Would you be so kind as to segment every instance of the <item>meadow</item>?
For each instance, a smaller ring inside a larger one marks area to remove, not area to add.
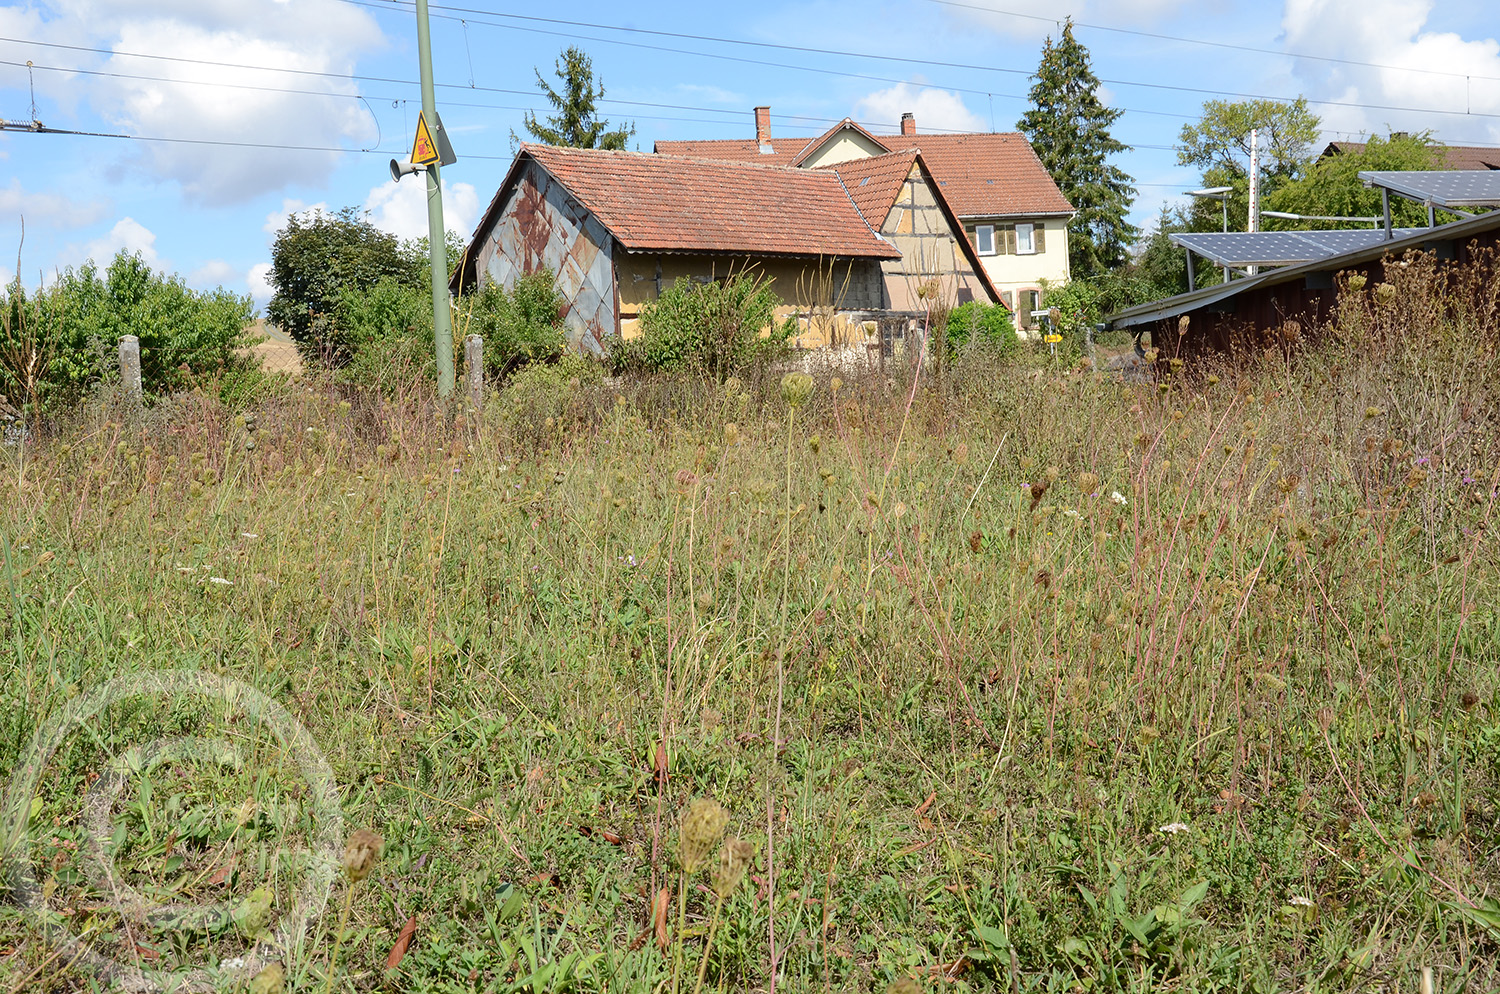
[[[302,726],[322,756],[344,832],[366,827],[384,838],[374,862],[326,880],[326,907],[269,954],[255,991],[1481,991],[1500,987],[1500,325],[1484,294],[1448,292],[1430,266],[1415,265],[1381,286],[1346,285],[1338,322],[1311,341],[1213,363],[1182,364],[1162,341],[1156,383],[1131,384],[1037,355],[784,383],[776,372],[720,383],[683,376],[609,382],[572,364],[523,372],[475,413],[441,409],[422,386],[380,393],[298,380],[228,403],[200,389],[131,414],[103,395],[1,453],[0,784],[10,783],[5,864],[15,901],[0,905],[0,991],[104,990],[94,958],[166,973],[201,966],[207,989],[246,990],[236,959],[293,914],[327,813],[285,742],[257,727],[243,696],[109,699],[90,712],[18,793],[39,726],[111,679],[186,669],[253,687]],[[171,735],[216,745],[171,752],[136,746]]]

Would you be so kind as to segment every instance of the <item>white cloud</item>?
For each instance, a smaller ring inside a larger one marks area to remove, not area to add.
[[[92,240],[80,247],[70,246],[64,255],[78,262],[91,258],[100,269],[107,267],[116,254],[122,250],[130,254],[138,254],[154,271],[168,268],[158,254],[155,247],[157,235],[131,217],[127,216],[116,223],[106,235]]]
[[[109,205],[101,199],[78,201],[60,193],[29,192],[24,189],[19,178],[13,177],[8,187],[0,187],[0,219],[8,222],[19,216],[31,224],[58,229],[67,229],[83,227],[96,223],[108,213]]]
[[[188,277],[188,282],[194,286],[203,287],[220,287],[232,281],[238,281],[241,275],[239,271],[224,260],[214,259],[203,264],[191,272]]]
[[[246,278],[246,284],[258,307],[264,308],[269,302],[274,293],[274,289],[270,283],[270,276],[273,266],[268,262],[256,263],[251,267]]]
[[[399,182],[389,181],[371,189],[363,206],[376,226],[402,239],[412,239],[426,236],[429,232],[426,193],[426,176],[414,174]],[[445,226],[450,230],[457,230],[467,237],[477,223],[480,208],[478,193],[472,184],[461,182],[453,183],[443,180],[442,195]]]
[[[285,227],[292,214],[319,213],[331,213],[327,203],[322,201],[310,204],[298,199],[286,198],[279,209],[267,214],[263,229],[268,236],[268,244],[272,241],[280,230]]]
[[[1500,127],[1467,113],[1500,114],[1500,43],[1493,39],[1467,40],[1455,33],[1424,30],[1436,5],[1430,0],[1286,0],[1282,25],[1288,50],[1345,58],[1392,67],[1359,66],[1311,60],[1294,60],[1293,69],[1310,97],[1354,103],[1421,109],[1420,113],[1369,108],[1313,105],[1328,130],[1343,132],[1384,132],[1388,127],[1400,130],[1432,130],[1437,138],[1453,144],[1500,141]]]
[[[314,184],[325,180],[340,158],[340,152],[253,147],[257,145],[355,147],[375,140],[375,127],[353,81],[273,70],[298,70],[338,74],[353,73],[358,56],[385,44],[371,13],[337,0],[300,0],[292,17],[278,0],[44,0],[21,11],[0,11],[0,26],[8,36],[60,41],[115,53],[104,57],[86,52],[48,51],[49,64],[103,70],[116,76],[80,77],[65,73],[37,73],[38,97],[58,100],[65,109],[81,96],[116,129],[135,135],[179,139],[174,142],[132,142],[127,164],[152,178],[177,182],[190,202],[213,205],[235,204],[291,183]],[[243,68],[137,58],[125,53],[142,53],[247,66]],[[0,84],[25,87],[25,69],[0,71]],[[0,57],[25,60],[14,46],[0,44]],[[288,88],[315,93],[289,93],[243,87]]]
[[[988,130],[987,124],[967,108],[958,94],[946,90],[909,83],[900,83],[861,98],[855,105],[855,119],[874,122],[873,130],[896,130],[904,112],[913,112],[919,133],[924,130],[979,131]]]

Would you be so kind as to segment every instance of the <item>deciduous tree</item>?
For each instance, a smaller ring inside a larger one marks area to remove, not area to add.
[[[1136,230],[1125,219],[1135,192],[1130,176],[1108,162],[1109,157],[1127,149],[1108,130],[1123,112],[1106,107],[1098,97],[1099,79],[1092,73],[1088,50],[1075,39],[1070,18],[1056,43],[1048,37],[1030,94],[1032,107],[1018,123],[1045,167],[1077,212],[1069,231],[1070,261],[1074,276],[1086,276],[1121,264]]]

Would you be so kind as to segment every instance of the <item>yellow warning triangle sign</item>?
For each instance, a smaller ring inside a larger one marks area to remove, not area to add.
[[[419,112],[419,119],[410,158],[410,162],[421,165],[429,165],[439,160],[439,151],[429,129],[424,115]]]

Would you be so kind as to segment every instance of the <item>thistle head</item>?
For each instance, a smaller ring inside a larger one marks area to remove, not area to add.
[[[371,872],[383,849],[384,841],[382,837],[373,831],[361,828],[355,831],[348,839],[342,859],[342,865],[346,876],[352,882],[363,880]]]
[[[699,798],[694,800],[683,814],[679,830],[679,860],[685,874],[691,874],[697,870],[722,836],[728,821],[728,812],[716,801],[710,798]]]
[[[794,410],[802,406],[812,394],[814,387],[814,381],[810,375],[800,372],[793,372],[785,375],[781,381],[781,393],[785,402]]]
[[[719,865],[713,874],[713,885],[715,892],[720,899],[726,899],[737,887],[743,878],[756,850],[752,843],[731,837],[726,839],[721,849]]]

